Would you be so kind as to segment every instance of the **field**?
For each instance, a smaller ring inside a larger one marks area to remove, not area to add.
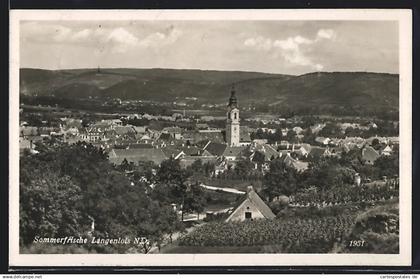
[[[271,220],[259,220],[247,222],[234,223],[212,222],[198,228],[193,232],[183,237],[179,241],[180,250],[191,250],[184,247],[197,247],[199,252],[204,247],[219,247],[217,246],[230,247],[226,250],[235,250],[234,247],[242,247],[246,250],[250,249],[249,247],[255,246],[254,250],[267,250],[268,246],[272,247],[272,252],[281,253],[328,253],[333,247],[335,242],[340,241],[351,229],[355,221],[355,215],[345,214],[335,217],[331,216],[325,217],[302,217]]]
[[[222,221],[212,221],[198,227],[194,230],[163,249],[161,253],[307,253],[398,253],[398,200],[381,201],[374,207],[348,206],[336,206],[332,208],[295,208],[287,210],[272,220],[259,220],[244,222],[234,222],[226,223]],[[365,240],[366,245],[362,247],[349,247],[350,240]]]

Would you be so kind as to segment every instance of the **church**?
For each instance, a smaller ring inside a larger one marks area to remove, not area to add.
[[[246,138],[244,135],[246,133],[241,133],[240,126],[240,122],[239,109],[236,96],[236,92],[234,86],[232,86],[231,94],[227,108],[226,131],[225,136],[226,142],[229,147],[234,147],[245,146],[250,145],[250,139],[248,134]]]

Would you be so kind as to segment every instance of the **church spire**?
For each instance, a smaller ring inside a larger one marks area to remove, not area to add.
[[[231,95],[230,97],[228,106],[232,108],[235,107],[237,107],[237,102],[236,95],[235,86],[233,83],[231,91]]]

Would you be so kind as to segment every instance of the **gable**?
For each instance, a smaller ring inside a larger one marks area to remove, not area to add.
[[[249,199],[245,199],[241,204],[241,205],[237,207],[234,211],[226,220],[226,222],[244,221],[246,212],[250,212],[252,217],[252,219],[261,219],[265,218],[265,217],[256,205],[253,204]]]
[[[233,221],[243,221],[245,217],[245,212],[252,212],[252,218],[255,219],[263,218],[270,219],[274,219],[276,216],[267,205],[259,196],[253,189],[248,191],[241,203],[236,207],[232,213],[226,220],[226,222]]]

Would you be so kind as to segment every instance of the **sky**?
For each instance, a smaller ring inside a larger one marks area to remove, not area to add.
[[[320,71],[358,71],[398,73],[398,23],[393,21],[216,21],[84,21],[22,21],[20,28],[20,60],[21,68],[63,69],[92,68],[159,68],[250,71],[296,75]]]

